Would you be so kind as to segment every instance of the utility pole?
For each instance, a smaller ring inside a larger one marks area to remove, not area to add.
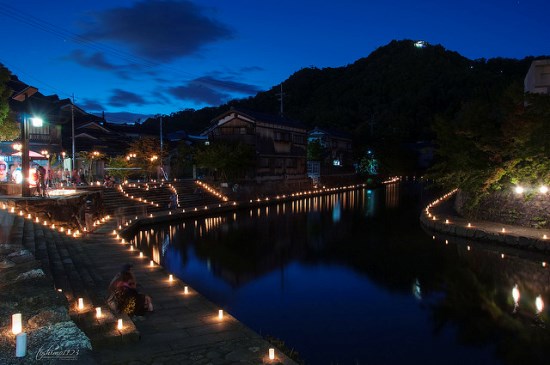
[[[280,85],[280,93],[279,93],[275,95],[279,96],[280,106],[280,115],[283,116],[283,111],[284,113],[283,107],[284,101],[283,84],[282,82]]]
[[[166,178],[166,176],[164,172],[163,157],[163,119],[161,114],[160,119],[160,166],[162,175]]]
[[[73,92],[72,96],[71,111],[71,116],[72,136],[72,150],[71,169],[71,175],[75,168],[75,135],[74,114],[74,104],[75,98]]]

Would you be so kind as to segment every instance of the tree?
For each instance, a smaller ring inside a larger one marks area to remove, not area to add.
[[[96,151],[80,151],[78,154],[78,158],[82,161],[81,164],[82,167],[88,180],[88,183],[92,183],[94,178],[93,170],[94,162],[105,158],[105,155],[103,153]]]
[[[171,160],[171,169],[172,175],[180,177],[185,176],[192,176],[192,169],[195,162],[195,148],[193,145],[189,145],[186,141],[181,141],[177,146],[177,158]]]
[[[108,159],[109,175],[122,182],[127,179],[130,174],[130,170],[128,169],[130,166],[129,160],[123,156],[118,156]]]
[[[210,170],[214,178],[220,178],[224,181],[227,181],[245,177],[248,170],[253,165],[254,157],[254,149],[248,144],[220,141],[216,141],[209,145],[201,146],[197,151],[195,155],[195,159],[199,167],[206,168]]]
[[[321,140],[316,139],[315,140],[309,141],[308,140],[307,149],[307,159],[310,161],[322,161],[325,153],[325,150],[322,145],[320,141]]]
[[[160,156],[160,140],[155,137],[144,137],[132,141],[128,149],[128,154],[132,156],[130,159],[130,166],[140,168],[142,172],[142,176],[150,178],[155,175],[156,175],[157,169],[160,165],[160,161],[163,161],[167,151],[163,150],[163,156]]]
[[[432,175],[446,188],[458,187],[479,197],[484,194],[518,183],[535,185],[541,183],[550,184],[550,95],[524,95],[522,85],[515,84],[498,94],[496,93],[486,98],[479,98],[464,104],[457,116],[451,120],[440,119],[436,124],[438,143],[438,162],[432,170]]]
[[[0,63],[0,140],[12,140],[18,137],[20,133],[20,127],[11,114],[9,108],[9,98],[11,97],[12,91],[7,84],[10,78],[10,72]]]

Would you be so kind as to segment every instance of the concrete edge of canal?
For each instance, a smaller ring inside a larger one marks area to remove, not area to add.
[[[473,221],[460,217],[451,209],[448,206],[456,191],[453,191],[434,201],[427,206],[422,212],[419,218],[421,224],[429,231],[462,238],[466,239],[496,243],[508,247],[528,250],[546,253],[550,253],[550,230],[530,228],[486,221]]]

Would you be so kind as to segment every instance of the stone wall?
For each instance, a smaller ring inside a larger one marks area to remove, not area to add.
[[[461,191],[457,195],[455,201],[455,209],[461,216],[475,220],[484,220],[535,228],[550,228],[550,194],[519,194],[509,191],[496,192],[482,198],[479,204],[475,210],[468,209],[468,203],[472,197]]]

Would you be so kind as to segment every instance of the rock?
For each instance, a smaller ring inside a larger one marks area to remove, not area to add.
[[[28,271],[19,275],[15,278],[15,282],[23,281],[31,279],[40,278],[45,277],[45,274],[42,269],[33,269],[35,270]]]
[[[41,347],[43,349],[51,348],[54,350],[82,350],[86,349],[91,350],[92,348],[88,337],[71,321],[65,321],[46,327],[42,327],[34,331],[30,332],[29,339],[29,352],[35,357]]]
[[[0,269],[4,269],[14,267],[15,265],[15,263],[14,262],[10,260],[5,259],[0,262]]]
[[[64,322],[70,320],[67,310],[63,307],[59,307],[54,309],[46,310],[32,317],[28,321],[28,325],[32,328],[36,328],[51,325],[60,322]]]

